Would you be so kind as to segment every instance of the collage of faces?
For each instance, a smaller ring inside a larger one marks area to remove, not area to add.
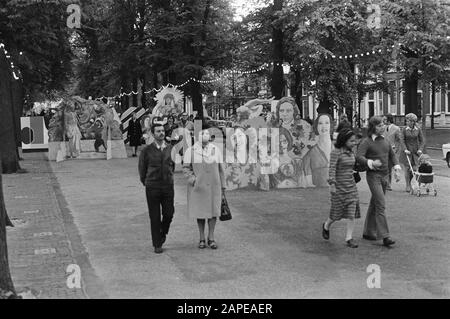
[[[290,188],[327,187],[328,171],[332,142],[333,122],[329,114],[320,114],[311,125],[307,120],[301,118],[298,107],[293,98],[287,97],[273,103],[272,115],[266,118],[266,127],[279,129],[275,131],[279,141],[277,149],[270,148],[270,137],[268,141],[268,150],[266,158],[259,158],[258,163],[243,163],[239,161],[226,164],[226,172],[227,186],[229,190],[241,188],[253,188],[266,190],[273,189]],[[244,131],[237,126],[235,134],[245,135],[238,130]]]

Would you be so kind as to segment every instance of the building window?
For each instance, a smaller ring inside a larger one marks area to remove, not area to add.
[[[302,96],[307,96],[307,91],[304,83],[302,86]]]
[[[369,94],[368,100],[369,99],[370,100],[374,100],[375,99],[374,95],[374,91],[370,91]]]
[[[441,111],[441,102],[442,96],[441,91],[442,93],[441,89],[435,93],[435,112],[436,112],[440,113]]]
[[[403,91],[401,94],[401,101],[400,110],[400,114],[405,114],[405,94]]]
[[[396,96],[397,92],[396,83],[395,81],[389,81],[389,98],[391,107],[393,105],[397,106],[396,105],[397,103]]]
[[[449,99],[450,101],[450,93],[448,85],[448,82],[447,85],[445,87],[445,111],[448,113],[450,113],[450,107],[448,105],[449,100],[448,102]]]
[[[303,100],[302,102],[303,114],[303,118],[307,118],[309,115],[309,111],[308,102],[307,100]]]

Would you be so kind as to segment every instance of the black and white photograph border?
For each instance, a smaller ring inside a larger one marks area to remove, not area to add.
[[[276,299],[449,299],[450,293],[450,110],[448,86],[450,82],[450,2],[434,0],[299,0],[243,1],[239,0],[155,1],[136,0],[8,1],[0,3],[0,275],[0,299],[170,299],[173,314],[212,316],[235,314],[277,314]],[[421,172],[422,165],[432,166],[432,172]],[[255,162],[240,162],[255,153]],[[189,160],[198,155],[201,162]],[[358,170],[360,181],[353,177]]]

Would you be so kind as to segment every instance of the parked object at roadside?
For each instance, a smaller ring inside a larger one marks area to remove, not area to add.
[[[442,150],[445,161],[446,159],[447,165],[450,169],[450,143],[447,143],[442,145]]]

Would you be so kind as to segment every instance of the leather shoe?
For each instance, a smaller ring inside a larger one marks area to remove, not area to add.
[[[376,241],[378,239],[375,237],[367,235],[363,235],[363,239],[372,241]]]
[[[161,254],[163,251],[162,247],[156,247],[155,246],[154,251],[156,254]]]
[[[359,246],[353,241],[355,240],[351,239],[347,241],[345,242],[347,242],[347,246],[351,248],[356,248]]]
[[[327,240],[330,238],[330,234],[329,230],[326,230],[325,227],[325,223],[323,223],[322,228],[322,237]]]
[[[383,244],[384,246],[388,247],[395,244],[395,240],[394,242],[391,238],[388,237],[383,239]]]

